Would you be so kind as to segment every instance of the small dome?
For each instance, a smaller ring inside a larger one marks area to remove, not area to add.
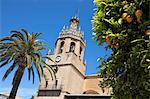
[[[84,94],[99,94],[99,93],[93,90],[88,90],[84,92],[82,93]]]

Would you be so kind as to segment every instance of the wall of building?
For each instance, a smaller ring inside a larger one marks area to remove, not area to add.
[[[82,90],[84,82],[84,76],[79,73],[79,71],[77,71],[74,67],[70,65],[69,78],[67,79],[69,79],[67,84],[65,85],[67,85],[67,89],[69,93],[74,94],[78,94],[82,93]]]
[[[93,90],[97,92],[102,95],[110,95],[111,91],[111,89],[109,88],[104,88],[104,94],[101,88],[99,86],[100,80],[103,80],[97,76],[86,76],[85,80],[84,81],[83,92],[87,91],[88,90]]]
[[[99,86],[98,87],[99,82],[99,79],[95,77],[90,77],[92,78],[86,78],[84,81],[83,92],[84,92],[88,90],[93,90],[99,93],[103,93],[102,92]]]

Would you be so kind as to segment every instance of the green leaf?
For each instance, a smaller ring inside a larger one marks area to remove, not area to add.
[[[133,43],[141,41],[145,41],[145,39],[137,39],[130,42]]]
[[[144,55],[140,63],[140,65],[142,65],[144,60],[145,60],[146,56],[147,55]]]
[[[146,59],[147,62],[150,62],[150,59]]]
[[[118,21],[119,24],[122,24],[123,22],[122,18],[119,18]]]

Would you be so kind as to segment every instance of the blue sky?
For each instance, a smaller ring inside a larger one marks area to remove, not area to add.
[[[79,9],[79,13],[78,16],[80,20],[80,24],[79,25],[84,33],[84,39],[86,40],[86,44],[87,46],[85,52],[86,67],[86,73],[87,75],[96,73],[98,65],[100,64],[97,60],[98,57],[104,57],[107,53],[109,56],[110,52],[111,51],[105,51],[105,50],[104,46],[98,46],[98,44],[92,40],[92,26],[91,22],[95,7],[93,3],[93,0],[0,0],[0,37],[10,36],[9,35],[11,30],[21,30],[19,29],[23,28],[27,29],[30,32],[43,32],[43,35],[39,38],[44,40],[43,41],[47,42],[47,43],[52,50],[53,50],[55,42],[57,38],[59,33],[64,25],[68,25],[69,27],[69,21],[76,13],[77,9]],[[36,94],[36,93],[38,86],[38,78],[37,76],[36,81],[34,85],[33,85],[31,81],[28,81],[27,77],[27,73],[26,71],[21,82],[18,93],[19,96],[23,96],[24,99],[29,99],[32,95]],[[4,68],[0,69],[0,92],[9,92],[12,86],[11,87],[12,76],[13,78],[13,73],[5,80],[7,81],[1,81],[2,77],[8,66]]]

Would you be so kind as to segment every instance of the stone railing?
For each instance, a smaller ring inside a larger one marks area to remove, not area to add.
[[[46,85],[48,86],[44,85],[39,85],[39,90],[62,90],[62,86],[64,85],[61,84],[56,86],[55,84],[51,85]]]
[[[73,31],[69,29],[67,29],[65,30],[60,32],[59,37],[62,37],[70,35],[71,36],[75,36],[80,38],[83,39],[83,33],[79,31]]]

